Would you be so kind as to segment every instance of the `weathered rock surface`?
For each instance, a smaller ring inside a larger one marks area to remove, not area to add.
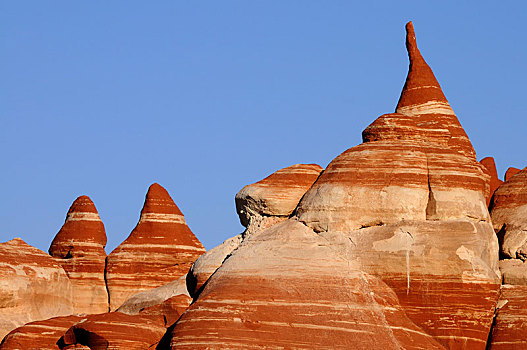
[[[192,300],[189,295],[187,290],[186,281],[187,276],[185,275],[178,279],[163,286],[141,292],[134,295],[125,301],[116,311],[131,315],[143,314],[152,315],[164,315],[170,324],[176,321],[179,317],[187,308],[190,304]]]
[[[85,316],[78,322],[69,328],[60,340],[63,349],[69,349],[73,346],[83,345],[88,347],[93,350],[104,350],[108,349],[117,350],[143,350],[151,348],[153,349],[166,332],[163,317],[159,316],[134,316],[128,315],[118,312],[109,313]]]
[[[187,285],[190,296],[194,298],[199,294],[199,291],[210,277],[222,264],[227,257],[239,246],[243,239],[241,234],[240,234],[225,241],[220,245],[208,251],[197,259],[192,266],[187,276]]]
[[[288,218],[293,212],[302,197],[315,181],[323,169],[318,164],[297,164],[278,170],[264,179],[243,188],[237,193],[235,197],[236,209],[240,219],[241,224],[247,229],[244,235],[249,234],[257,230],[265,229],[275,224]]]
[[[302,348],[363,349],[370,348],[441,349],[440,345],[407,318],[398,302],[395,294],[379,279],[361,271],[357,263],[334,250],[328,241],[304,225],[292,219],[265,230],[256,232],[243,241],[210,279],[197,300],[178,321],[172,331],[171,349],[246,348]]]
[[[501,252],[505,257],[512,258],[518,258],[523,260],[527,260],[527,167],[511,178],[498,188],[494,194],[490,208],[493,225],[501,240]]]
[[[80,196],[74,201],[69,210],[64,224],[53,240],[49,249],[49,253],[64,269],[73,286],[74,313],[100,313],[108,311],[108,295],[104,277],[106,253],[104,249],[107,241],[104,225],[101,220],[94,204],[88,196]]]
[[[24,350],[59,349],[58,341],[62,336],[72,325],[81,320],[81,316],[73,315],[69,316],[57,317],[41,321],[32,322],[27,324],[12,331],[5,337],[0,346],[0,350]]]
[[[493,194],[500,185],[504,182],[498,178],[498,175],[495,163],[494,158],[490,157],[486,157],[479,161],[484,166],[488,173],[490,177],[490,190],[488,195],[486,196],[487,200],[487,205],[489,205]]]
[[[527,286],[523,285],[503,285],[502,287],[500,299],[498,303],[498,309],[491,336],[489,338],[490,344],[489,348],[493,350],[518,350],[527,348]]]
[[[515,175],[521,171],[522,170],[517,168],[511,167],[509,167],[506,172],[504,177],[505,181],[507,181]]]
[[[441,348],[484,349],[491,326],[499,290],[498,243],[490,222],[486,201],[490,188],[490,177],[483,165],[477,162],[473,148],[442,92],[432,72],[418,51],[411,23],[409,23],[407,41],[410,60],[409,74],[395,113],[381,116],[363,132],[364,143],[348,150],[333,160],[302,198],[292,218],[262,231],[254,232],[239,245],[208,280],[198,298],[176,324],[172,333],[172,349],[221,347],[231,343],[234,348],[245,342],[251,346],[321,347],[336,348]],[[393,329],[403,330],[403,336]]]
[[[4,243],[0,243],[0,339],[12,330],[29,322],[46,319],[56,316],[70,315],[73,311],[71,283],[62,267],[58,264],[47,254],[40,250],[29,245],[20,239],[16,238]]]
[[[183,215],[166,190],[156,183],[149,188],[141,214],[139,222],[128,238],[115,249],[107,258],[106,278],[110,299],[110,309],[115,310],[129,297],[139,292],[161,286],[173,281],[186,274],[192,264],[206,250],[187,226]]]
[[[520,285],[527,285],[527,261],[523,261],[520,259],[503,259],[505,260],[500,260],[499,265],[503,280],[503,284]]]

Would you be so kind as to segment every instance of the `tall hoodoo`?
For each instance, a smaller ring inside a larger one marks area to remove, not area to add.
[[[70,207],[64,224],[55,237],[50,246],[49,253],[65,270],[72,284],[73,288],[74,313],[96,313],[108,311],[108,297],[104,277],[106,253],[104,249],[107,241],[104,225],[92,200],[84,195],[77,198]]]
[[[396,108],[397,113],[408,115],[417,118],[416,123],[419,127],[428,131],[427,139],[443,144],[447,145],[452,149],[457,151],[475,160],[476,154],[468,137],[447,100],[440,86],[431,69],[422,56],[417,46],[415,32],[411,21],[406,24],[407,37],[406,35],[406,45],[410,62],[409,69],[406,81]],[[445,127],[449,132],[449,138],[436,138],[434,135],[438,129],[444,129]]]
[[[158,287],[175,280],[187,273],[191,265],[206,250],[186,224],[184,216],[165,189],[155,182],[148,190],[143,208],[137,225],[126,240],[117,247],[108,257],[107,261],[106,276],[111,310],[115,310],[129,297],[144,290]]]

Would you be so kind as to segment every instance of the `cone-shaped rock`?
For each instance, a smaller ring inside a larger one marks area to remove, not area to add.
[[[509,167],[506,172],[504,177],[505,181],[507,181],[513,177],[515,175],[521,171],[522,170],[514,167]]]
[[[422,126],[427,132],[427,137],[430,141],[434,141],[442,144],[446,144],[452,149],[472,158],[475,158],[475,152],[469,139],[448,102],[440,86],[431,69],[422,56],[417,46],[415,33],[412,22],[406,24],[407,35],[406,40],[406,45],[410,62],[408,75],[397,106],[396,112],[417,118],[415,123]],[[447,129],[449,134],[449,139],[442,138],[436,139],[436,129]]]
[[[484,349],[491,326],[500,285],[497,238],[491,225],[485,197],[489,192],[490,175],[476,159],[469,141],[447,102],[429,68],[417,51],[412,26],[408,25],[408,46],[411,62],[410,73],[396,113],[381,116],[363,132],[364,143],[346,151],[332,161],[303,196],[292,217],[267,229],[250,234],[225,259],[204,285],[198,297],[176,324],[172,333],[172,349],[201,349],[234,346],[313,348],[438,348]]]
[[[54,259],[44,252],[27,244],[18,237],[5,243],[0,243],[0,339],[12,330],[29,322],[46,319],[51,317],[68,315],[73,312],[72,293],[71,283],[63,269]]]
[[[60,263],[66,272],[73,286],[74,308],[74,313],[99,313],[108,311],[108,296],[104,277],[106,253],[104,249],[107,241],[104,225],[101,220],[94,204],[88,196],[80,196],[74,201],[69,210],[64,224],[53,240],[48,252]]]
[[[495,163],[494,158],[490,157],[487,157],[480,160],[480,162],[485,168],[490,176],[490,189],[489,193],[487,197],[487,205],[491,204],[490,203],[491,198],[493,194],[500,185],[504,182],[498,178],[498,175]]]
[[[149,189],[145,201],[138,223],[127,239],[116,248],[107,258],[106,280],[110,298],[110,310],[115,310],[129,297],[144,290],[159,287],[177,279],[186,274],[192,264],[205,250],[203,246],[187,226],[183,215],[166,190],[155,182]]]

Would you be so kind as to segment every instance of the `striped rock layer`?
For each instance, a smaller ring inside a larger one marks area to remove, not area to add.
[[[490,177],[490,187],[489,192],[487,196],[487,205],[490,205],[491,198],[494,193],[501,184],[503,184],[503,181],[498,178],[498,175],[494,158],[490,157],[486,157],[479,161],[484,166],[487,171],[487,172]]]
[[[304,225],[291,219],[265,230],[256,232],[243,241],[240,245],[208,281],[199,297],[181,317],[172,331],[171,349],[258,349],[262,348],[321,349],[443,349],[438,343],[408,319],[398,302],[395,293],[379,279],[361,271],[355,263],[332,248],[329,242]]]
[[[87,315],[68,329],[60,339],[61,349],[71,349],[79,345],[86,346],[93,350],[104,350],[108,349],[117,350],[137,350],[154,349],[165,333],[164,319],[160,316],[132,316],[117,312],[112,312],[103,314]]]
[[[500,299],[498,303],[498,309],[491,335],[488,340],[490,344],[489,348],[493,350],[518,350],[527,348],[527,286],[509,285],[503,285],[501,292]]]
[[[496,231],[501,238],[501,252],[505,257],[512,258],[518,258],[523,260],[527,260],[527,168],[524,169],[513,176],[495,191],[490,208],[492,220]]]
[[[139,292],[161,286],[173,281],[186,274],[192,264],[206,250],[187,226],[183,215],[166,190],[155,182],[148,190],[143,208],[137,225],[126,240],[117,247],[107,258],[106,278],[111,310],[115,310],[129,297]]]
[[[29,322],[46,319],[51,317],[68,315],[73,312],[72,293],[72,285],[62,267],[58,264],[47,254],[42,251],[27,244],[18,238],[0,244],[0,339],[12,330]]]
[[[406,26],[407,33],[406,42],[410,63],[408,75],[396,108],[397,113],[404,114],[415,118],[417,124],[426,130],[427,138],[435,141],[461,153],[475,160],[475,152],[469,139],[444,95],[442,90],[431,69],[422,56],[417,46],[415,34],[412,22],[409,22]],[[447,129],[449,138],[438,137],[437,132],[442,129]]]
[[[63,335],[72,325],[81,320],[81,316],[72,315],[70,316],[56,317],[41,321],[31,322],[10,332],[4,339],[0,346],[0,350],[39,350],[44,349],[48,350],[53,349],[57,350],[60,348],[58,342]]]
[[[94,204],[88,196],[80,196],[74,201],[69,210],[64,224],[53,240],[49,249],[49,253],[65,270],[72,284],[73,288],[74,313],[99,313],[108,311],[108,295],[104,277],[106,253],[104,249],[107,241],[104,225],[101,220]]]
[[[303,196],[290,219],[248,236],[226,258],[206,283],[198,298],[176,324],[172,332],[171,349],[230,348],[286,347],[295,348],[406,348],[484,349],[491,326],[500,284],[498,264],[498,243],[490,221],[486,200],[490,187],[490,177],[483,165],[477,162],[473,148],[445,98],[432,72],[416,48],[413,26],[409,22],[407,42],[410,60],[410,71],[395,113],[381,116],[363,132],[364,143],[348,150],[333,160]]]
[[[253,184],[247,185],[238,192],[235,197],[236,209],[240,219],[241,224],[247,229],[244,235],[251,233],[256,230],[264,229],[280,221],[287,219],[293,212],[301,198],[312,185],[318,177],[322,170],[320,166],[316,164],[297,164],[279,170],[265,178]]]

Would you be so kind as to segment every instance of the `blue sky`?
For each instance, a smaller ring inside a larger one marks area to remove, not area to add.
[[[2,150],[2,168],[0,174],[0,242],[17,236],[45,251],[64,220],[72,200],[85,193],[93,199],[106,226],[108,238],[107,253],[125,239],[136,224],[148,185],[157,181],[168,190],[185,215],[190,227],[208,249],[243,231],[234,209],[234,194],[245,185],[259,180],[277,169],[297,163],[317,163],[325,167],[339,153],[361,142],[361,131],[379,115],[394,111],[407,72],[408,62],[404,44],[404,23],[413,20],[419,45],[478,153],[478,157],[495,156],[500,177],[509,166],[526,167],[526,40],[527,6],[524,2],[444,1],[439,4],[427,1],[380,1],[373,3],[345,1],[84,1],[18,1],[0,2],[0,146]]]

